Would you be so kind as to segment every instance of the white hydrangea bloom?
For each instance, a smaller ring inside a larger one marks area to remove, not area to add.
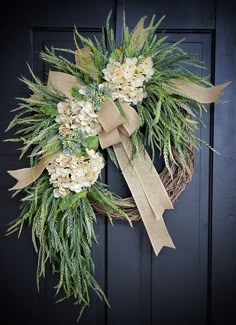
[[[112,91],[112,96],[113,100],[118,99],[131,103],[135,105],[143,100],[146,96],[144,89],[144,83],[150,80],[154,73],[153,64],[151,57],[149,57],[143,60],[141,56],[139,58],[126,58],[125,62],[122,64],[111,59],[109,61],[106,68],[103,71],[104,75],[105,83]],[[140,61],[140,63],[137,62]]]
[[[85,188],[92,186],[96,181],[101,171],[104,166],[104,161],[102,156],[98,153],[93,150],[86,149],[86,155],[82,156],[79,156],[74,153],[72,154],[67,154],[62,152],[58,153],[52,161],[46,167],[50,176],[50,182],[54,188],[54,197],[64,197],[66,194],[68,189],[74,192],[79,192]]]
[[[78,101],[74,99],[69,99],[68,102],[61,102],[57,104],[58,114],[56,118],[56,123],[61,124],[58,131],[62,134],[74,129],[81,129],[88,136],[92,136],[96,135],[100,132],[101,128],[98,120],[97,115],[94,110],[94,104],[90,101],[83,101],[85,100]]]

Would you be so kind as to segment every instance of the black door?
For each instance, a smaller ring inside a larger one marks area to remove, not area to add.
[[[99,217],[96,229],[99,245],[95,245],[93,251],[96,267],[96,277],[108,296],[111,306],[110,310],[93,295],[91,305],[82,318],[80,324],[129,325],[133,324],[162,325],[187,324],[191,325],[220,324],[236,324],[235,298],[236,294],[236,218],[236,214],[235,129],[236,113],[235,109],[236,87],[234,81],[229,88],[225,90],[223,99],[229,101],[229,104],[218,103],[215,107],[211,106],[203,118],[207,128],[201,127],[200,137],[213,145],[222,155],[215,155],[204,147],[201,152],[196,152],[194,176],[192,182],[175,205],[175,210],[165,213],[165,221],[178,250],[164,249],[158,257],[154,256],[142,222],[137,222],[132,230],[126,222],[116,222],[113,228],[104,217]],[[1,132],[5,129],[11,118],[10,110],[15,107],[17,102],[15,98],[29,95],[16,77],[28,74],[25,62],[30,62],[34,71],[40,78],[45,79],[48,68],[39,60],[38,55],[44,46],[73,47],[73,26],[76,25],[82,34],[99,36],[109,10],[113,9],[112,22],[118,41],[121,33],[123,5],[125,9],[128,24],[133,27],[139,18],[144,15],[151,16],[154,12],[158,17],[167,14],[162,26],[168,34],[170,42],[185,38],[182,47],[189,52],[199,55],[207,67],[202,73],[210,76],[212,82],[221,83],[229,80],[236,81],[236,25],[235,20],[236,2],[228,0],[179,0],[178,2],[169,0],[130,0],[80,1],[42,1],[6,2],[1,14],[1,38],[2,42],[1,57]],[[70,301],[55,305],[54,288],[55,281],[49,269],[45,281],[41,281],[40,294],[37,293],[35,280],[36,266],[36,256],[33,251],[29,230],[25,230],[19,242],[16,236],[4,238],[6,224],[17,216],[19,206],[17,200],[11,200],[8,190],[13,181],[6,174],[6,169],[16,169],[26,164],[22,161],[18,162],[16,146],[0,142],[1,162],[1,203],[0,207],[1,233],[0,250],[1,254],[0,281],[1,307],[0,318],[1,324],[23,324],[42,325],[75,324],[79,309]],[[106,179],[112,190],[123,196],[128,195],[128,190],[122,177],[112,164],[107,162]]]

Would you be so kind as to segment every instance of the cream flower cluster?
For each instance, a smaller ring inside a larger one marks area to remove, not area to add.
[[[98,153],[93,150],[86,149],[86,155],[82,156],[79,156],[74,153],[68,154],[62,152],[58,153],[54,159],[46,167],[50,176],[50,182],[54,188],[54,197],[64,197],[68,190],[72,191],[77,193],[84,189],[89,187],[95,183],[101,171],[104,166],[104,161],[102,156]]]
[[[153,63],[151,57],[144,59],[141,57],[137,58],[135,57],[133,58],[127,58],[123,64],[112,59],[110,59],[108,65],[103,71],[104,75],[105,83],[112,92],[112,96],[113,100],[118,99],[131,103],[135,105],[143,100],[146,96],[144,89],[144,83],[151,79],[152,75],[154,74]]]
[[[66,102],[61,102],[57,103],[58,115],[56,118],[56,122],[61,125],[59,128],[59,132],[62,134],[66,133],[71,130],[76,129],[80,129],[88,136],[92,136],[96,135],[101,131],[101,127],[97,118],[97,114],[94,110],[94,106],[92,102],[83,100],[79,101],[74,99],[70,99]]]

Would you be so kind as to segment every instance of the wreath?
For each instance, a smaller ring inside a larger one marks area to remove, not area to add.
[[[124,22],[122,44],[116,45],[114,33],[109,24],[110,14],[100,40],[85,38],[75,28],[74,37],[76,50],[47,48],[40,54],[41,59],[49,64],[55,70],[49,71],[47,84],[45,86],[29,67],[32,76],[31,80],[21,78],[32,93],[29,98],[21,98],[17,113],[7,129],[16,128],[15,137],[8,140],[22,143],[20,158],[29,152],[30,167],[9,172],[18,182],[10,190],[15,190],[14,195],[21,192],[21,214],[8,228],[7,235],[16,231],[20,234],[25,223],[32,225],[32,239],[35,250],[38,254],[37,280],[45,274],[45,264],[50,262],[53,272],[59,272],[59,278],[56,294],[62,289],[64,296],[61,300],[72,297],[81,305],[81,313],[90,302],[89,293],[91,288],[108,303],[107,298],[94,277],[94,265],[91,253],[91,247],[96,238],[93,226],[96,221],[96,213],[109,217],[110,221],[119,218],[131,222],[142,218],[156,255],[163,246],[174,247],[162,217],[164,210],[173,208],[172,204],[179,196],[191,180],[194,166],[194,148],[199,149],[202,141],[194,134],[201,122],[202,111],[206,111],[205,103],[216,102],[227,83],[214,87],[204,78],[191,70],[191,66],[198,67],[203,66],[197,57],[184,53],[179,47],[179,43],[167,43],[165,34],[156,33],[162,19],[156,23],[154,15],[148,26],[144,27],[145,16],[141,19],[131,33]],[[100,177],[107,155],[123,174],[133,197],[122,198],[109,190]],[[157,151],[163,156],[165,164],[164,170],[158,175],[152,163]],[[75,55],[75,63],[62,56],[63,51]],[[145,148],[149,149],[150,157]]]

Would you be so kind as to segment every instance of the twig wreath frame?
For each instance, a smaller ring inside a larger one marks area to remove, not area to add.
[[[28,222],[32,227],[32,240],[38,256],[37,279],[45,275],[45,264],[50,261],[53,272],[59,272],[57,293],[62,289],[65,295],[59,301],[73,296],[76,303],[81,304],[81,313],[90,301],[89,290],[94,289],[100,298],[108,302],[102,290],[94,278],[94,265],[91,254],[91,247],[96,238],[93,225],[96,220],[96,212],[109,217],[111,221],[118,218],[125,219],[131,223],[142,218],[157,256],[163,246],[174,247],[162,217],[165,209],[171,209],[175,201],[191,180],[194,166],[194,149],[199,149],[202,141],[194,134],[201,122],[201,113],[206,111],[205,104],[216,101],[228,83],[217,86],[213,86],[204,78],[191,70],[191,66],[202,67],[197,57],[184,53],[179,47],[179,43],[169,44],[165,34],[157,35],[156,31],[163,18],[156,23],[154,15],[148,26],[144,27],[145,16],[141,18],[133,31],[129,31],[124,19],[122,44],[116,45],[114,34],[109,24],[110,14],[100,42],[94,35],[94,40],[83,37],[75,28],[74,37],[76,50],[47,48],[40,55],[41,59],[51,65],[54,70],[49,72],[47,85],[43,84],[30,69],[33,80],[21,79],[33,94],[28,98],[20,98],[20,103],[16,114],[8,128],[16,127],[15,137],[8,140],[23,143],[20,158],[30,151],[30,167],[8,172],[19,181],[12,189],[17,193],[22,192],[21,213],[8,229],[7,235],[17,231],[21,234],[24,224]],[[132,193],[132,197],[123,199],[112,192],[98,177],[105,163],[103,156],[104,150],[122,172]],[[165,164],[164,170],[158,175],[152,163],[157,149],[163,155]],[[75,63],[63,57],[62,52],[70,53],[75,56]],[[152,157],[147,154],[145,145],[151,149]],[[83,44],[83,48],[79,48],[78,41]]]

